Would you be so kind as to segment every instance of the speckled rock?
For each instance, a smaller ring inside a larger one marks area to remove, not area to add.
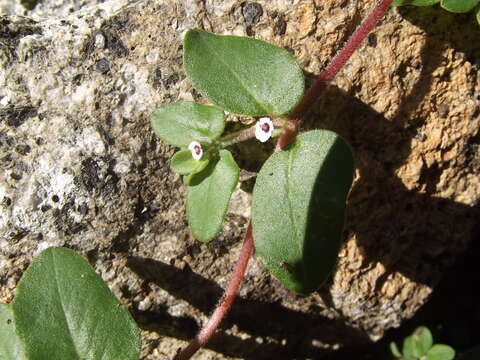
[[[184,99],[204,101],[191,87],[182,70],[181,36],[187,28],[198,27],[221,34],[249,35],[290,49],[307,72],[318,73],[371,8],[371,1],[346,2],[342,0],[312,1],[279,0],[250,2],[229,0],[59,1],[46,1],[30,12],[13,0],[1,1],[0,34],[0,300],[11,300],[22,272],[37,253],[48,246],[67,246],[85,255],[120,300],[129,307],[142,328],[143,359],[168,359],[193,335],[212,310],[233,267],[248,220],[249,195],[238,189],[220,236],[206,245],[193,240],[184,217],[184,191],[180,177],[169,170],[169,159],[174,151],[151,134],[149,115],[159,105]],[[344,345],[371,342],[415,313],[470,239],[479,213],[480,175],[480,93],[478,28],[471,17],[450,14],[434,8],[414,9],[391,9],[309,115],[304,127],[331,128],[344,136],[354,148],[357,168],[356,177],[349,199],[345,240],[333,277],[317,292],[306,298],[290,293],[269,276],[258,259],[251,260],[241,294],[221,329],[197,359],[286,359],[316,357]],[[246,151],[238,150],[239,163],[247,163]]]

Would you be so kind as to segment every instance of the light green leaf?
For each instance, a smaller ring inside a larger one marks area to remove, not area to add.
[[[192,141],[196,141],[200,143],[210,143],[217,138],[223,133],[225,123],[223,111],[219,107],[198,104],[194,102],[180,102],[169,104],[162,106],[154,111],[151,118],[151,123],[155,134],[168,144],[186,148]]]
[[[397,346],[395,342],[391,342],[390,345],[390,349],[392,354],[397,358],[401,358],[402,356],[402,355]]]
[[[205,154],[200,160],[196,160],[193,158],[190,150],[182,150],[176,153],[175,153],[171,160],[171,166],[172,170],[182,175],[197,173],[201,171],[207,166],[209,162],[209,157]]]
[[[404,339],[402,351],[403,351],[403,357],[407,360],[413,360],[418,358],[415,354],[416,350],[415,347],[415,340],[412,334]]]
[[[436,4],[440,2],[440,0],[394,0],[393,3],[394,5],[399,6],[407,5],[424,6],[430,6]]]
[[[479,25],[480,25],[480,3],[476,10],[476,18]]]
[[[473,9],[479,2],[479,0],[441,0],[441,6],[445,9],[451,12],[460,13],[464,13],[469,11]]]
[[[436,344],[428,351],[427,356],[427,360],[453,360],[455,356],[455,351],[449,346],[441,344]]]
[[[22,342],[26,354],[29,360],[65,359],[72,360],[101,360],[138,360],[140,351],[139,330],[127,309],[120,304],[100,278],[83,258],[66,248],[49,248],[42,252],[27,269],[17,287],[15,299],[12,304],[17,335]]]
[[[412,335],[414,342],[414,355],[418,357],[424,356],[427,352],[433,345],[433,340],[432,335],[430,331],[427,327],[421,326],[416,329]]]
[[[184,68],[194,87],[213,103],[233,113],[251,115],[281,115],[290,112],[300,100],[304,91],[304,81],[303,74],[294,57],[283,49],[259,40],[244,37],[216,35],[200,30],[194,29],[187,32],[184,39]]]
[[[300,134],[288,149],[274,154],[266,161],[258,175],[253,194],[252,217],[253,231],[256,253],[262,260],[271,273],[289,289],[298,293],[307,294],[317,289],[328,276],[336,262],[342,238],[346,198],[352,182],[353,172],[353,160],[350,148],[342,138],[333,132],[324,130],[315,130]]]
[[[239,169],[230,152],[226,150],[221,150],[219,159],[212,159],[206,168],[201,172],[188,177],[187,200],[187,216],[190,228],[194,236],[200,241],[205,242],[210,240],[217,235],[220,230],[228,205],[232,193],[238,181]]]
[[[28,358],[26,358],[22,348],[21,343],[15,332],[15,325],[11,305],[0,303],[0,359],[5,360],[24,360]]]

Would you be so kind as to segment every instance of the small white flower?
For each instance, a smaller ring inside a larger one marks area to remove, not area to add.
[[[255,126],[255,135],[257,139],[261,142],[266,142],[272,135],[274,128],[274,126],[270,118],[266,117],[264,117],[259,119]]]
[[[202,158],[203,154],[203,150],[200,144],[196,141],[192,141],[189,145],[188,148],[191,152],[192,153],[192,157],[196,160],[200,160]]]

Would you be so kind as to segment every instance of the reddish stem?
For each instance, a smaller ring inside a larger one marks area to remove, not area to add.
[[[281,135],[278,140],[275,148],[275,152],[279,151],[292,142],[298,132],[301,119],[325,90],[329,82],[331,82],[353,53],[384,14],[393,0],[380,0],[372,12],[358,27],[341,50],[336,55],[325,69],[317,77],[314,83],[308,90],[303,98],[289,116],[289,120],[285,126]],[[244,243],[230,281],[225,292],[213,314],[195,338],[191,340],[188,346],[179,352],[173,360],[189,360],[195,353],[195,352],[207,342],[218,326],[223,318],[228,312],[239,289],[250,257],[253,251],[253,245],[252,228],[251,223],[249,223],[244,241]]]
[[[291,113],[289,117],[292,119],[301,119],[319,97],[326,89],[328,85],[342,68],[353,53],[360,45],[379,20],[385,13],[392,1],[393,0],[382,0],[377,2],[376,7],[368,16],[357,28],[343,47],[336,55],[327,66],[317,77],[313,85],[308,90],[301,101]]]
[[[208,321],[197,335],[173,360],[186,360],[191,358],[195,352],[207,342],[229,310],[232,303],[239,289],[250,257],[253,251],[253,245],[252,228],[251,223],[249,223],[242,248],[230,281],[224,294],[221,299],[219,304]]]

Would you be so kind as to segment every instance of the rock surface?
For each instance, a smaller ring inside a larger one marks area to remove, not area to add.
[[[171,358],[211,312],[229,278],[247,223],[249,195],[238,189],[220,237],[207,244],[197,243],[189,233],[184,214],[184,191],[180,178],[169,170],[169,159],[175,150],[154,137],[148,119],[155,106],[184,99],[199,99],[182,71],[182,34],[187,28],[198,27],[221,34],[250,35],[290,49],[307,72],[318,73],[371,8],[371,1],[301,1],[285,0],[246,2],[230,0],[44,1],[29,12],[14,0],[0,0],[0,36],[0,300],[12,300],[17,281],[33,257],[48,246],[67,246],[85,255],[122,302],[129,307],[142,328],[143,359]],[[283,359],[317,357],[342,345],[370,342],[415,313],[472,236],[480,202],[480,93],[478,29],[471,16],[453,15],[436,8],[392,9],[349,62],[307,119],[306,127],[330,128],[342,134],[353,146],[357,165],[356,179],[350,195],[344,245],[331,280],[310,297],[300,297],[288,292],[269,276],[258,259],[252,258],[240,295],[221,330],[197,359]]]

